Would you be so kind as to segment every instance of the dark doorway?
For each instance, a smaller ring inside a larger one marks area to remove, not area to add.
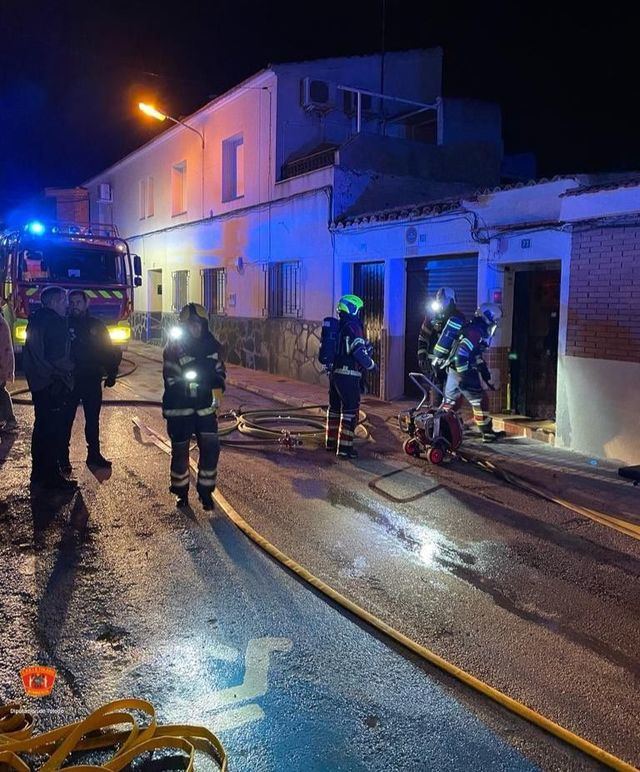
[[[556,401],[560,290],[560,264],[550,263],[515,272],[512,345],[510,356],[511,405],[516,413],[538,419],[555,419]]]
[[[406,260],[407,282],[405,338],[405,395],[418,396],[417,388],[409,378],[407,373],[417,371],[417,344],[420,328],[428,307],[428,302],[433,299],[438,288],[445,286],[453,288],[456,292],[458,307],[469,318],[474,312],[477,306],[477,257],[468,255],[454,255],[449,257],[413,258]]]
[[[354,293],[364,300],[364,306],[361,312],[365,336],[372,343],[374,360],[378,365],[378,369],[373,372],[363,375],[369,394],[379,397],[381,376],[384,364],[381,360],[381,349],[382,331],[384,320],[384,262],[370,262],[372,263],[354,263]]]

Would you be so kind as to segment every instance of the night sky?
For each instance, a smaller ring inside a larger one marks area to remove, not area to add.
[[[298,3],[258,0],[156,2],[103,0],[99,2],[0,0],[0,217],[49,185],[73,185],[81,182],[150,138],[160,127],[140,115],[135,106],[141,97],[156,102],[173,115],[185,115],[269,63],[378,52],[381,45],[382,0],[331,0]],[[637,127],[630,117],[637,101],[638,43],[634,28],[617,3],[621,16],[606,15],[602,4],[597,15],[590,15],[585,3],[572,12],[565,2],[540,6],[521,2],[433,3],[386,0],[386,50],[441,46],[444,50],[444,95],[493,99],[501,104],[507,153],[534,151],[538,160],[538,176],[575,172],[640,170],[640,147]]]

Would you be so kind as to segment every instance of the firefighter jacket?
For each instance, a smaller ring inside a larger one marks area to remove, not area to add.
[[[491,378],[489,370],[483,358],[483,354],[489,344],[489,329],[487,324],[481,317],[475,317],[463,327],[459,340],[451,359],[451,367],[459,374],[475,371],[479,372],[483,379],[488,383]]]
[[[71,354],[75,367],[75,374],[77,379],[86,378],[100,379],[105,376],[115,379],[122,356],[120,349],[112,343],[107,328],[102,321],[87,314],[80,316],[71,316],[68,322],[69,332],[71,340]]]
[[[74,385],[73,372],[73,364],[70,354],[70,340],[67,319],[61,316],[52,309],[42,306],[29,317],[26,333],[27,337],[23,353],[23,365],[29,388],[33,393],[51,387],[71,391]]]
[[[221,346],[208,329],[204,329],[201,338],[194,338],[183,327],[183,337],[176,341],[170,341],[166,346],[163,353],[163,377],[165,387],[163,397],[163,417],[168,418],[188,416],[196,414],[202,416],[214,414],[217,409],[217,402],[213,392],[217,390],[224,391],[226,372],[221,356]]]
[[[459,337],[465,321],[463,314],[458,309],[454,308],[447,320],[443,330],[433,348],[433,356],[439,359],[446,360],[449,358],[454,344]]]
[[[425,316],[421,326],[418,338],[418,349],[417,351],[418,361],[425,360],[431,356],[441,356],[434,351],[436,346],[448,320],[453,317],[465,320],[463,315],[454,305],[451,309],[433,317]]]
[[[376,366],[370,354],[371,345],[365,340],[362,324],[359,317],[340,312],[340,331],[337,354],[334,361],[333,374],[349,375],[359,377],[362,370],[371,370]]]
[[[15,360],[12,342],[11,329],[1,312],[0,314],[0,385],[14,380],[15,364]]]

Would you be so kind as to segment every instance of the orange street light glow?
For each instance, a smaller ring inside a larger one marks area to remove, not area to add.
[[[137,105],[141,111],[147,115],[156,119],[162,121],[166,120],[167,116],[163,113],[159,111],[152,106],[142,102]]]

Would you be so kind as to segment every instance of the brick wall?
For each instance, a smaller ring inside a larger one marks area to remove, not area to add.
[[[492,381],[501,385],[494,391],[488,391],[489,407],[491,413],[499,413],[505,411],[507,400],[508,364],[508,347],[490,347],[484,354],[484,359],[492,373]]]
[[[574,232],[572,246],[567,338],[567,355],[580,357],[640,362],[640,222],[622,227],[608,227]]]

